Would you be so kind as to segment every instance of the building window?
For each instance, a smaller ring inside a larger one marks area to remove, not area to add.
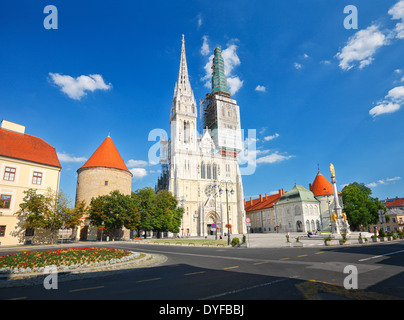
[[[201,179],[205,179],[205,166],[204,162],[202,162],[201,167]]]
[[[213,179],[216,180],[217,180],[217,165],[215,164],[213,164]]]
[[[6,181],[14,181],[15,179],[16,168],[7,167],[6,166],[4,175],[3,180]]]
[[[33,175],[32,184],[41,185],[42,183],[42,174],[43,173],[34,171]]]
[[[4,226],[0,226],[0,237],[4,237],[5,235],[6,226],[2,225]]]
[[[105,181],[104,184],[106,186],[108,186],[108,181]]]
[[[209,164],[207,164],[207,179],[211,179],[211,165]]]
[[[9,209],[10,209],[11,199],[11,195],[6,195],[2,194],[1,196],[0,194],[0,208]]]

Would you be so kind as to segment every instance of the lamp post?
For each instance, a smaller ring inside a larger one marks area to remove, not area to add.
[[[101,233],[101,237],[100,241],[102,242],[103,234],[104,225],[104,221],[102,221]]]
[[[228,197],[228,193],[230,192],[232,196],[234,194],[234,190],[233,189],[229,190],[228,185],[228,183],[231,183],[231,181],[223,181],[224,185],[225,183],[226,198],[227,216],[227,225],[228,233],[227,231],[228,241],[228,245],[230,245],[230,233],[229,218],[229,214]],[[221,189],[219,189],[219,193],[222,194],[223,190]]]

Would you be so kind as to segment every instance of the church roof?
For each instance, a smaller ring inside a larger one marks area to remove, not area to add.
[[[113,168],[122,170],[126,171],[130,173],[126,166],[117,149],[111,138],[108,136],[97,149],[93,154],[87,161],[79,170],[85,168],[98,167],[102,167]]]
[[[333,195],[333,187],[331,183],[319,172],[318,173],[312,185],[310,185],[310,189],[314,194],[315,196],[332,195]]]
[[[292,189],[284,194],[280,199],[278,203],[278,205],[296,202],[306,201],[307,202],[318,202],[318,200],[314,198],[314,193],[300,185],[295,185]]]
[[[274,206],[275,205],[273,204],[278,202],[282,194],[278,193],[273,195],[269,195],[265,194],[265,196],[260,195],[260,197],[256,199],[252,199],[252,196],[249,201],[245,201],[245,211],[247,212],[251,212],[253,211],[266,209],[270,208]]]
[[[27,134],[14,132],[0,128],[0,156],[3,156],[18,159],[61,168],[61,167],[55,148],[40,138]]]

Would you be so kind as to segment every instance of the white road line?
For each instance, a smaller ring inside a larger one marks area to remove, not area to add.
[[[374,256],[371,257],[358,260],[358,261],[362,262],[360,261],[365,261],[378,258],[385,256],[393,255],[399,253],[404,252],[404,250],[399,250],[401,251],[397,251],[393,252],[380,255]]]
[[[256,285],[244,288],[233,290],[225,292],[207,297],[199,299],[197,300],[209,300],[224,296],[241,292],[248,290],[252,290],[253,289],[271,285],[274,284],[288,280],[290,280],[286,278],[282,279],[280,279],[269,282]]]

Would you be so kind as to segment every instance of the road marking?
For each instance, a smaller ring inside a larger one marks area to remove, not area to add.
[[[291,258],[281,258],[283,259],[279,259],[282,260],[287,260]]]
[[[93,287],[85,288],[77,289],[69,290],[69,292],[76,292],[83,291],[92,290],[104,288],[104,286],[96,286],[98,287]]]
[[[239,266],[233,266],[231,267],[227,267],[223,269],[225,270],[237,268],[239,268]]]
[[[207,272],[205,271],[200,271],[198,272],[189,273],[183,274],[187,276],[189,275],[202,274]]]
[[[399,253],[404,252],[404,250],[399,250],[401,251],[397,251],[393,252],[380,255],[374,256],[371,257],[358,260],[359,261],[366,261],[368,260],[377,258],[385,256],[393,255]]]
[[[314,254],[323,254],[325,252],[317,252]]]
[[[263,261],[265,262],[259,262],[253,264],[256,265],[257,265],[269,263],[268,261]]]
[[[297,257],[304,257],[309,255],[306,254],[302,254],[304,255],[300,255]]]
[[[136,283],[140,283],[144,282],[153,281],[159,280],[162,278],[151,278],[153,279],[148,279],[136,281]]]
[[[25,297],[18,297],[16,298],[11,298],[7,300],[23,300],[27,298]]]
[[[199,299],[197,300],[209,300],[224,296],[241,292],[254,289],[261,287],[267,286],[281,282],[288,280],[290,280],[286,278],[282,279],[280,279],[265,283],[252,286],[244,288],[233,290],[221,293],[207,297]]]

